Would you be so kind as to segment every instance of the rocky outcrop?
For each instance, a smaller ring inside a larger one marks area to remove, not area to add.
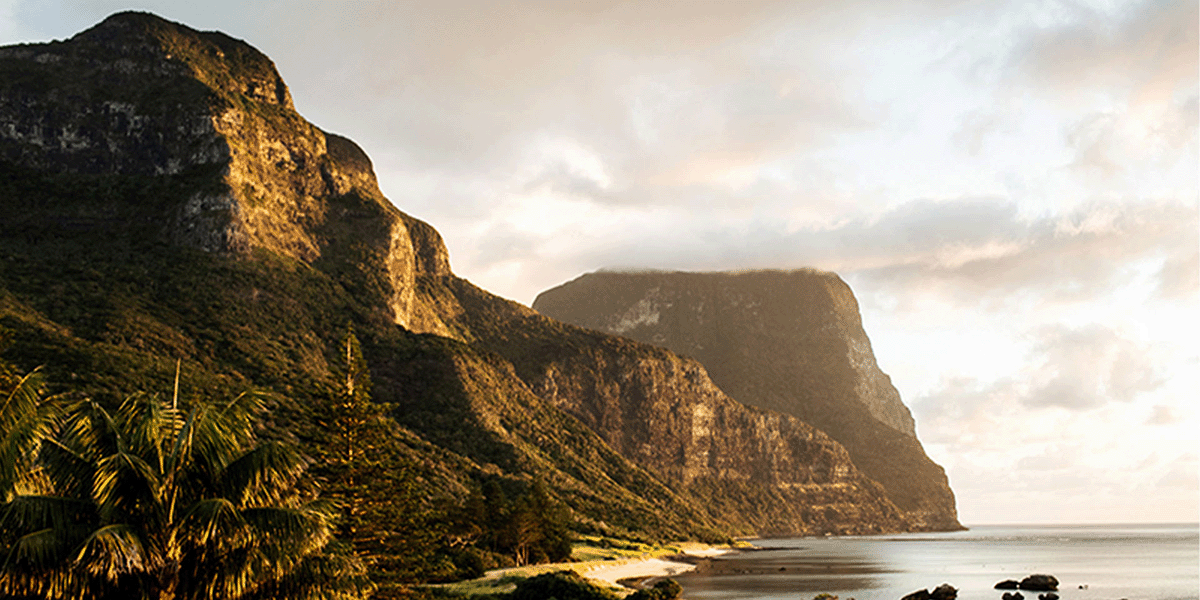
[[[701,361],[719,388],[740,402],[796,416],[825,432],[845,446],[857,466],[886,489],[889,497],[915,522],[928,529],[959,529],[954,500],[943,470],[927,457],[915,435],[913,419],[887,375],[878,368],[851,289],[835,274],[812,270],[722,273],[595,272],[540,294],[533,306],[538,312],[573,324],[661,346]]]
[[[180,197],[170,199],[161,215],[158,235],[172,242],[221,254],[248,254],[260,249],[334,270],[371,268],[383,274],[392,321],[416,330],[453,336],[434,309],[422,302],[415,284],[417,274],[448,274],[447,249],[433,228],[396,210],[380,193],[369,157],[352,141],[320,130],[295,112],[289,92],[270,59],[246,43],[217,32],[199,32],[146,13],[126,12],[115,15],[66,41],[0,48],[0,160],[34,170],[89,175],[165,177],[187,180]],[[92,213],[112,207],[87,207]],[[96,227],[114,225],[98,219]]]
[[[1057,591],[1059,582],[1055,576],[1044,574],[1036,574],[1025,577],[1019,584],[1019,589],[1031,591]]]
[[[949,584],[944,583],[933,590],[932,592],[926,589],[919,590],[904,596],[901,600],[956,600],[958,590]]]

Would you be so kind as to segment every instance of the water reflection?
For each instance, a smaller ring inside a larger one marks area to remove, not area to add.
[[[808,538],[761,541],[759,549],[704,561],[695,572],[677,576],[689,600],[809,600],[822,592],[859,600],[895,600],[914,591],[948,583],[959,589],[958,600],[1000,600],[994,584],[1005,579],[1020,579],[1032,573],[1052,573],[1064,583],[1059,592],[1063,600],[1115,600],[1128,597],[1143,600],[1199,600],[1197,567],[1197,525],[1177,525],[1042,527],[977,527],[973,531],[841,538]]]
[[[687,591],[687,597],[717,598],[756,597],[779,594],[805,593],[809,596],[822,592],[836,593],[876,588],[881,585],[880,575],[894,571],[886,564],[867,557],[824,552],[810,548],[764,548],[736,555],[716,558],[698,565],[698,569],[677,578]]]

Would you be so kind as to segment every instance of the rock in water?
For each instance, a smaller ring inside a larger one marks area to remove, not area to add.
[[[1002,595],[1002,600],[1023,600],[1024,596],[1018,592],[1014,593],[1006,592]]]
[[[931,592],[925,589],[916,591],[905,596],[900,600],[955,600],[957,596],[957,589],[947,583],[943,583]]]
[[[948,583],[944,583],[933,590],[930,594],[931,600],[952,600],[956,599],[958,590],[949,584]]]
[[[953,496],[943,469],[928,458],[915,435],[913,420],[887,375],[877,367],[852,291],[836,274],[812,270],[714,273],[648,272],[627,273],[601,272],[588,274],[538,295],[533,309],[562,321],[664,347],[702,362],[716,385],[737,401],[799,417],[844,444],[856,466],[883,486],[889,498],[921,528],[935,530],[960,529]]]
[[[1036,591],[1057,591],[1059,582],[1053,575],[1035,574],[1022,579],[1018,587],[1023,590]]]
[[[994,589],[1002,590],[1012,590],[1019,589],[1019,581],[1015,580],[1007,580],[997,583],[994,587]]]

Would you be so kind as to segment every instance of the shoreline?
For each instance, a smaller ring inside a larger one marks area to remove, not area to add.
[[[639,553],[629,553],[622,556],[580,557],[571,562],[530,565],[489,570],[481,578],[441,584],[427,584],[428,587],[448,589],[466,596],[511,592],[515,585],[515,581],[547,573],[566,570],[573,571],[593,584],[623,596],[646,585],[652,585],[660,579],[685,573],[707,564],[711,558],[737,553],[744,548],[737,546],[717,546],[696,542],[675,542],[666,547],[649,548]]]
[[[656,557],[648,557],[631,560],[622,564],[610,565],[603,564],[579,571],[582,576],[600,585],[631,590],[639,589],[652,585],[659,580],[695,570],[702,563],[712,558],[738,552],[739,548],[729,547],[705,547],[686,550],[678,554]]]

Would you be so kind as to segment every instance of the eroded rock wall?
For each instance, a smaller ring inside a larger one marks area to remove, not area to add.
[[[921,527],[886,497],[881,487],[857,469],[841,444],[793,416],[750,407],[735,401],[714,385],[702,364],[655,346],[558,323],[518,304],[495,297],[458,278],[447,277],[440,284],[461,309],[454,324],[475,345],[505,358],[535,394],[586,423],[622,455],[658,476],[743,532],[761,535],[856,534],[915,530]]]
[[[533,305],[541,313],[570,323],[661,346],[701,361],[720,388],[741,402],[799,417],[845,445],[857,466],[887,489],[890,497],[918,523],[930,529],[958,528],[954,499],[942,469],[928,459],[915,436],[914,421],[888,376],[878,368],[851,289],[835,274],[813,270],[722,273],[592,273],[541,294]]]
[[[249,254],[259,249],[336,270],[358,261],[385,274],[391,317],[396,323],[416,331],[454,335],[417,293],[415,283],[418,271],[448,272],[448,256],[441,238],[431,227],[396,210],[380,193],[369,158],[353,141],[320,130],[295,112],[290,94],[271,60],[246,43],[217,32],[198,32],[147,13],[125,12],[113,16],[64,42],[0,47],[0,160],[36,170],[88,175],[190,178],[187,195],[172,200],[159,232],[166,240],[214,253]]]

